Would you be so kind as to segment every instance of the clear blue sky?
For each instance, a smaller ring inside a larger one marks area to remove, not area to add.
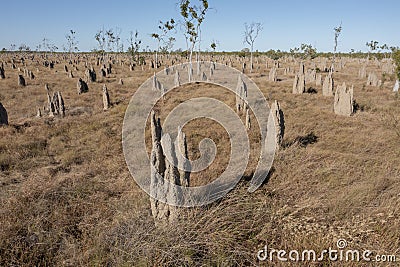
[[[338,51],[347,52],[351,49],[366,51],[365,42],[374,40],[393,46],[400,46],[400,0],[360,1],[355,0],[283,1],[256,0],[252,1],[224,0],[209,0],[211,9],[207,15],[202,27],[203,36],[202,47],[208,49],[213,38],[219,41],[218,51],[240,50],[245,47],[243,40],[244,22],[261,22],[264,28],[255,43],[255,49],[262,51],[273,49],[288,50],[303,43],[315,45],[318,51],[333,51],[334,28],[342,22],[343,30],[339,40]],[[135,1],[107,0],[86,1],[66,0],[61,1],[53,0],[34,1],[30,0],[2,0],[0,5],[2,25],[0,40],[0,49],[4,47],[8,49],[12,43],[18,46],[22,43],[28,44],[33,51],[45,36],[61,49],[66,42],[65,35],[71,29],[76,30],[80,51],[89,51],[96,47],[95,34],[100,27],[111,28],[118,27],[122,29],[121,36],[126,48],[129,31],[137,29],[143,42],[142,49],[148,45],[153,50],[157,43],[150,37],[151,33],[157,30],[158,21],[172,18],[179,20],[180,16],[177,4],[178,0],[143,0]],[[173,49],[186,47],[182,33],[178,31],[175,35],[177,40]]]

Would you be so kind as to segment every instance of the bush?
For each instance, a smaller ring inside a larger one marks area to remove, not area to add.
[[[397,51],[393,52],[393,58],[394,62],[396,65],[396,67],[395,72],[398,80],[400,80],[400,50],[395,50]]]

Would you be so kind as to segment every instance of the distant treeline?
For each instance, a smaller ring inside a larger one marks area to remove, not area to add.
[[[333,57],[333,52],[317,52],[310,55],[305,53],[297,52],[290,52],[278,50],[270,50],[265,52],[255,51],[253,54],[254,57],[267,56],[271,58],[276,60],[282,57],[288,56],[292,56],[298,58],[311,58],[322,57]],[[357,51],[359,52],[349,52],[345,53],[341,52],[336,53],[337,58],[338,57],[367,58],[367,57],[372,58],[380,59],[387,58],[391,58],[392,53],[388,52],[380,52],[372,53]],[[250,57],[250,51],[230,51],[229,52],[223,51],[214,52],[206,51],[202,51],[201,54],[212,55],[216,56],[227,55],[232,55],[242,57]],[[70,54],[67,52],[31,51],[8,51],[3,48],[0,53],[35,53],[44,54],[44,53],[51,54]],[[187,57],[190,52],[186,51],[177,50],[170,52],[159,52],[159,54],[181,55],[183,57]],[[101,54],[104,52],[100,50],[93,50],[89,52],[76,52],[76,54]],[[109,55],[116,54],[130,54],[130,50],[126,52],[105,52]],[[156,53],[153,51],[145,51],[139,52],[138,50],[137,54],[146,55]]]

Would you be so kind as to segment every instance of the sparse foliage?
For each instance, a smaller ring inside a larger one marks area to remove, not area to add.
[[[370,42],[366,42],[366,45],[368,49],[368,60],[370,56],[371,51],[372,52],[373,52],[377,49],[378,45],[379,42],[377,41],[371,40]]]
[[[175,28],[175,23],[174,19],[171,19],[165,23],[159,20],[158,33],[152,33],[151,36],[152,38],[156,39],[157,43],[157,49],[155,57],[156,65],[156,69],[158,66],[158,53],[160,50],[162,42],[165,46],[163,50],[168,49],[172,44],[175,40],[173,37],[169,36],[170,32]]]
[[[70,58],[72,58],[72,53],[75,52],[79,51],[78,46],[77,47],[78,41],[76,39],[76,32],[74,30],[70,30],[68,34],[65,37],[67,41],[67,47],[68,51],[70,54]]]
[[[395,72],[398,80],[400,80],[400,51],[399,49],[395,49],[397,50],[393,51],[392,57],[393,57],[394,62],[396,66]]]
[[[174,42],[177,40],[173,37],[169,37],[164,43],[164,44],[165,45],[160,47],[160,51],[163,53],[167,53],[171,52],[172,49],[174,45]]]
[[[45,51],[45,53],[46,53],[50,51],[52,53],[58,49],[58,48],[55,44],[50,42],[50,40],[45,37],[42,40],[42,45],[40,46],[41,45],[37,46]]]
[[[342,24],[340,24],[339,27],[335,27],[334,30],[335,34],[334,32],[334,57],[336,54],[338,43],[338,39],[341,33],[342,29]]]
[[[95,39],[98,43],[98,46],[99,50],[102,54],[102,60],[104,60],[105,52],[106,38],[106,34],[103,26],[102,29],[98,30],[98,31],[95,35]]]
[[[29,46],[23,43],[18,47],[19,52],[20,51],[30,51],[31,50]]]
[[[106,38],[107,48],[109,52],[113,52],[115,43],[116,43],[116,35],[113,29],[110,29],[106,31]]]
[[[192,57],[194,49],[197,43],[198,43],[199,54],[200,53],[201,31],[201,24],[203,23],[206,14],[209,9],[209,5],[207,0],[201,0],[197,5],[191,4],[191,0],[181,0],[179,4],[180,9],[180,13],[183,19],[183,31],[186,42],[187,49],[189,52],[189,62],[192,63]]]
[[[316,57],[317,55],[317,49],[310,44],[301,44],[300,49],[301,54],[302,52],[303,58],[303,59],[307,59],[308,58],[312,59]]]
[[[139,52],[140,46],[142,42],[138,37],[138,31],[136,30],[134,34],[133,31],[130,31],[130,36],[128,40],[130,46],[128,50],[128,51],[131,55],[132,61],[140,62],[139,61]]]
[[[301,59],[305,59],[309,58],[312,59],[316,57],[317,57],[317,49],[310,44],[304,44],[304,43],[299,46],[301,47],[295,47],[290,49],[289,52],[292,56],[296,57],[297,56],[301,58]]]
[[[116,27],[114,31],[114,35],[115,39],[114,40],[115,44],[116,52],[119,53],[123,51],[123,43],[121,41],[121,37],[120,37],[122,30],[121,28],[117,27]]]
[[[244,26],[245,26],[244,39],[243,43],[246,44],[248,44],[250,47],[251,58],[250,59],[250,71],[252,71],[253,67],[253,59],[254,43],[259,34],[262,30],[263,28],[261,23],[257,23],[253,22],[249,24],[245,23]]]
[[[340,26],[334,28],[334,51],[332,63],[331,69],[333,69],[333,68],[335,61],[337,49],[338,43],[338,39],[341,33],[342,29],[342,24],[338,25]]]
[[[219,44],[219,42],[215,40],[213,40],[210,45],[210,46],[213,51],[214,52],[215,52],[217,47]]]

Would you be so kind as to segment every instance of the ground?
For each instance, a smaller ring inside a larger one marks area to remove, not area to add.
[[[248,181],[257,163],[259,135],[256,123],[249,132],[251,144],[251,157],[244,177],[237,187],[221,200],[206,207],[182,210],[183,218],[175,224],[160,228],[156,228],[151,214],[149,196],[140,189],[129,173],[122,151],[122,125],[125,111],[134,92],[155,71],[147,66],[129,70],[129,57],[114,55],[113,73],[101,79],[95,56],[82,54],[76,71],[67,56],[47,56],[57,61],[53,70],[40,64],[45,60],[38,55],[32,60],[26,58],[26,67],[37,76],[24,87],[17,86],[18,69],[11,69],[11,55],[2,54],[0,60],[8,63],[4,66],[6,79],[0,81],[0,101],[8,111],[9,125],[0,127],[0,266],[50,265],[55,266],[110,266],[208,265],[219,266],[268,264],[257,259],[257,252],[267,244],[269,248],[291,250],[336,248],[337,239],[346,239],[348,249],[371,250],[376,254],[396,254],[399,262],[400,229],[400,96],[392,91],[395,76],[382,73],[377,62],[370,60],[366,72],[375,71],[383,82],[381,87],[366,86],[366,78],[358,78],[361,60],[344,58],[345,67],[334,72],[335,85],[341,84],[354,85],[354,96],[359,108],[352,117],[336,116],[333,111],[333,97],[323,97],[321,86],[306,83],[317,91],[300,95],[292,94],[293,73],[283,76],[283,68],[289,66],[297,70],[299,63],[282,61],[277,83],[267,81],[269,70],[261,58],[253,73],[246,73],[260,87],[269,104],[278,99],[285,116],[286,129],[282,147],[277,153],[268,179],[254,194],[247,193]],[[192,185],[206,184],[224,171],[230,150],[228,135],[221,126],[210,120],[198,119],[185,126],[190,160],[199,157],[198,143],[207,136],[217,143],[218,153],[213,164],[203,172],[192,175]],[[183,86],[168,94],[164,103],[158,103],[156,110],[162,120],[177,103],[194,96],[207,96],[219,99],[235,108],[235,96],[224,88],[213,85],[194,84]],[[49,118],[45,112],[41,118],[36,117],[37,108],[45,106],[47,102],[45,83],[49,83],[50,91],[62,91],[66,109],[66,117]],[[76,87],[77,79],[84,76],[85,60],[94,66],[99,80],[89,84],[89,92],[78,96]],[[102,99],[102,85],[107,84],[112,104],[112,109],[103,112]],[[317,266],[353,266],[354,262],[330,262],[326,259]],[[75,78],[69,78],[64,70],[64,64],[73,72]],[[21,54],[16,54],[16,67],[25,68],[20,61]],[[241,63],[232,56],[234,67],[241,69]],[[164,56],[163,66],[172,62]],[[306,69],[311,68],[311,60],[306,60]],[[125,81],[123,85],[118,84],[120,77]],[[283,264],[274,258],[276,265]]]

